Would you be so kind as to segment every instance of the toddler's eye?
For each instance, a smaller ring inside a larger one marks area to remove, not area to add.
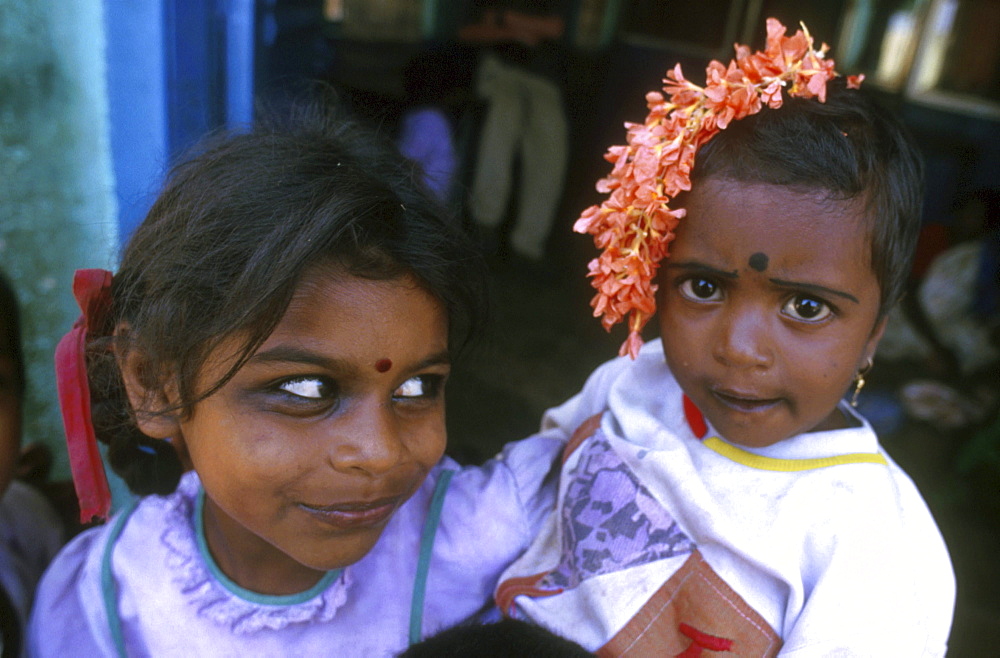
[[[288,380],[280,384],[278,388],[285,392],[298,397],[312,399],[321,399],[332,394],[332,387],[322,379],[313,377],[302,377]]]
[[[799,295],[791,299],[787,302],[782,310],[783,313],[797,320],[809,322],[820,322],[830,316],[833,312],[829,305],[817,299],[811,297]]]
[[[708,279],[700,277],[693,277],[682,282],[679,288],[682,296],[693,301],[717,301],[721,299],[721,290],[717,284]]]
[[[409,378],[400,385],[394,392],[393,397],[397,399],[407,399],[430,398],[436,397],[440,390],[443,378],[436,375],[422,375]]]

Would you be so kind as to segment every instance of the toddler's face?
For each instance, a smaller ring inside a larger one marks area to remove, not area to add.
[[[835,408],[866,359],[873,354],[885,324],[878,320],[880,288],[870,264],[870,248],[861,207],[857,202],[824,199],[825,192],[796,192],[782,186],[711,179],[700,181],[688,196],[686,217],[681,220],[671,252],[661,269],[659,321],[667,362],[683,389],[725,440],[751,447],[764,447],[803,432],[845,427],[844,415]]]
[[[244,367],[220,390],[196,405],[192,415],[178,424],[177,447],[187,454],[206,491],[205,532],[210,549],[223,571],[240,585],[259,592],[277,594],[304,590],[317,573],[355,563],[373,547],[394,513],[413,494],[442,455],[445,447],[444,383],[449,373],[447,316],[440,303],[409,277],[383,281],[356,278],[332,267],[318,267],[305,277],[280,324]],[[225,370],[225,359],[215,357],[206,366],[202,381],[210,382]],[[214,355],[226,356],[225,344]]]

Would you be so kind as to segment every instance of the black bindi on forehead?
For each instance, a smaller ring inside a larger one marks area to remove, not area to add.
[[[768,265],[769,259],[767,255],[761,252],[758,252],[751,255],[748,262],[749,266],[755,271],[762,272],[766,270]]]

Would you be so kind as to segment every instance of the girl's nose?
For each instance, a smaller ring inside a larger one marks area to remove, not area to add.
[[[743,368],[767,368],[773,363],[773,347],[771,331],[766,314],[756,312],[752,309],[736,307],[720,319],[721,325],[713,338],[713,354],[716,360],[730,367]]]
[[[380,475],[396,467],[405,458],[406,448],[402,438],[400,426],[389,405],[367,403],[360,406],[341,419],[349,422],[338,424],[337,429],[329,439],[328,460],[335,470],[346,473],[363,472],[370,475]]]

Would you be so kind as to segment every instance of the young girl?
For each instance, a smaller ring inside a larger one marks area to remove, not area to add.
[[[868,423],[841,399],[852,383],[860,391],[891,307],[901,295],[920,219],[920,171],[918,155],[893,117],[838,81],[826,85],[834,64],[814,49],[807,32],[785,37],[784,26],[769,20],[767,50],[753,54],[741,46],[729,68],[713,62],[705,90],[673,71],[670,103],[657,93],[649,94],[650,119],[630,128],[630,146],[611,149],[615,170],[600,186],[613,194],[603,207],[587,210],[577,227],[595,233],[606,252],[590,269],[600,290],[595,302],[607,325],[633,311],[625,356],[599,367],[578,395],[547,414],[542,427],[570,439],[564,457],[557,508],[530,549],[504,575],[496,599],[505,613],[533,620],[601,655],[670,656],[722,652],[743,656],[943,656],[955,598],[954,577],[942,537],[914,484],[885,453]],[[638,330],[657,304],[661,339],[640,348]],[[677,237],[652,286],[653,273],[675,229]],[[686,210],[671,210],[665,203],[686,189],[677,202]]]
[[[40,588],[29,635],[33,655],[387,655],[474,614],[488,602],[499,572],[526,546],[553,500],[543,481],[560,443],[548,439],[514,445],[482,468],[460,470],[444,454],[444,392],[452,351],[481,320],[483,272],[465,237],[445,223],[400,158],[355,124],[306,117],[291,128],[264,128],[211,143],[176,170],[129,244],[117,274],[81,270],[74,287],[85,315],[57,352],[60,390],[83,513],[100,515],[108,507],[93,436],[108,444],[108,461],[140,498],[105,524],[82,534],[59,555]]]

